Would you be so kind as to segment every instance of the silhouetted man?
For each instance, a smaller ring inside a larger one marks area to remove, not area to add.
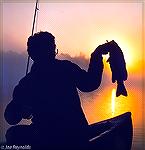
[[[102,75],[103,69],[102,54],[106,54],[108,52],[103,52],[101,46],[98,46],[91,56],[89,67],[87,72],[83,70],[77,65],[69,61],[65,60],[61,60],[55,59],[56,53],[55,37],[51,33],[45,32],[40,32],[29,37],[27,44],[28,48],[28,53],[31,58],[34,62],[32,66],[31,70],[24,78],[20,80],[19,84],[15,88],[13,94],[13,99],[8,105],[5,111],[5,118],[9,124],[16,125],[7,130],[6,138],[8,143],[21,145],[26,144],[32,145],[35,149],[37,148],[41,149],[45,148],[54,149],[86,149],[83,147],[87,147],[88,139],[88,123],[83,112],[78,94],[77,88],[84,92],[88,92],[92,91],[96,89],[100,86]],[[17,125],[16,124],[20,122],[22,118],[28,119],[32,116],[32,125]]]

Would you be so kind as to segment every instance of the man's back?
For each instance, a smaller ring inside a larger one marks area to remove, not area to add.
[[[24,103],[28,102],[33,111],[33,119],[34,123],[37,123],[37,120],[41,125],[41,121],[44,122],[42,121],[50,123],[52,119],[52,121],[56,120],[62,122],[63,119],[65,123],[75,123],[80,124],[80,120],[82,122],[84,115],[83,115],[81,106],[80,101],[77,90],[76,83],[75,75],[76,69],[74,64],[68,61],[63,61],[57,60],[51,63],[45,64],[45,66],[40,66],[43,64],[34,64],[32,67],[31,71],[25,78],[20,81],[24,85],[27,92],[23,92],[24,94],[25,100],[24,98]],[[68,120],[70,122],[65,122]],[[25,97],[28,96],[27,98]]]
[[[31,72],[20,81],[18,86],[14,89],[14,99],[20,103],[24,106],[31,109],[33,118],[32,119],[33,125],[39,132],[43,133],[43,136],[49,139],[53,137],[57,138],[61,138],[61,143],[63,143],[62,140],[69,140],[70,143],[76,139],[81,141],[85,140],[87,136],[87,132],[88,124],[81,107],[81,105],[77,90],[77,85],[75,77],[78,70],[76,70],[76,65],[68,61],[55,60],[46,64],[36,64],[34,63],[32,67]]]

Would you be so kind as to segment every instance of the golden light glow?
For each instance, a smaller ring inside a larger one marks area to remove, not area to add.
[[[123,40],[120,40],[120,44],[118,43],[124,55],[125,60],[127,68],[131,70],[135,70],[133,69],[137,66],[134,65],[136,60],[135,57],[136,59],[136,54],[134,50],[132,49],[134,49],[132,45],[128,43],[130,42],[126,40],[127,41]]]
[[[112,89],[112,93],[111,104],[112,116],[114,116],[115,110],[115,103],[116,91],[115,89]]]
[[[142,57],[141,48],[142,50],[141,45],[142,44],[138,42],[133,39],[132,37],[121,35],[122,34],[118,32],[118,35],[116,32],[116,37],[115,35],[114,39],[117,43],[121,49],[124,55],[125,60],[127,69],[130,71],[132,71],[139,72],[137,71],[141,68],[139,66],[141,65]],[[140,40],[141,42],[141,39]]]
[[[132,72],[134,73],[139,71],[140,69],[141,64],[143,60],[142,56],[141,47],[141,43],[137,42],[131,37],[128,36],[126,37],[120,33],[119,32],[115,34],[112,33],[113,31],[110,32],[113,34],[109,35],[103,35],[96,40],[96,38],[90,40],[88,43],[91,43],[91,46],[87,46],[89,47],[88,50],[82,52],[85,54],[86,58],[89,58],[90,54],[94,51],[95,47],[106,42],[105,39],[108,39],[108,41],[114,40],[118,44],[122,51],[124,55],[125,60],[127,69],[130,71],[128,72]],[[106,65],[106,61],[109,57],[109,53],[108,55],[104,55],[105,63]]]

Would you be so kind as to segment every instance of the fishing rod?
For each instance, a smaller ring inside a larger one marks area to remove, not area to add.
[[[35,10],[34,15],[33,21],[32,30],[31,36],[35,35],[34,34],[34,31],[36,19],[37,11],[39,10],[38,7],[38,0],[36,0]],[[27,63],[26,72],[26,76],[28,73],[30,60],[30,56],[28,55]]]

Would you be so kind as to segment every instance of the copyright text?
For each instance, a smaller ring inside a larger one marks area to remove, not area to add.
[[[0,148],[0,150],[31,150],[31,146],[29,145],[18,145],[20,146],[16,145],[1,145]]]

